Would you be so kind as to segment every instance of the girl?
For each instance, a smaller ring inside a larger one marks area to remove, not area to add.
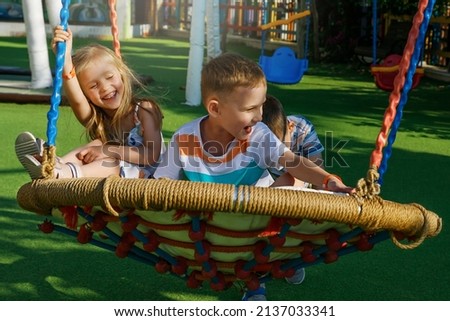
[[[55,178],[80,177],[103,177],[113,174],[119,174],[123,177],[152,177],[164,148],[161,130],[163,117],[160,107],[151,99],[139,100],[133,91],[134,85],[141,85],[134,73],[112,50],[100,45],[92,45],[81,48],[71,58],[72,44],[72,34],[70,30],[65,31],[60,25],[54,29],[52,48],[56,53],[56,42],[66,41],[66,52],[63,70],[63,85],[65,94],[76,117],[85,128],[91,142],[71,152],[58,160],[55,172]],[[33,179],[41,177],[41,165],[38,155],[28,155],[39,153],[41,148],[32,135],[23,132],[16,140],[16,152],[19,159]]]

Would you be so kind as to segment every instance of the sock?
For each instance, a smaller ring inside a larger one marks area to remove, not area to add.
[[[58,164],[58,166],[55,171],[56,175],[56,178],[77,178],[82,177],[82,175],[81,168],[77,165],[73,163],[69,162],[65,163],[62,163]]]

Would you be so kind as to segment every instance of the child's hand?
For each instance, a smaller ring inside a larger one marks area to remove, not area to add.
[[[339,177],[334,175],[330,175],[325,180],[323,188],[327,190],[335,192],[350,193],[350,194],[355,192],[355,190],[353,187],[349,187],[345,185]]]
[[[72,33],[70,29],[69,28],[65,31],[62,26],[56,26],[54,29],[53,38],[51,44],[52,50],[56,55],[56,46],[57,42],[66,42],[66,50],[65,57],[69,57],[71,56],[72,46]]]
[[[103,146],[90,146],[76,154],[76,157],[85,164],[88,164],[93,162],[97,160],[107,158],[108,156],[103,153]]]

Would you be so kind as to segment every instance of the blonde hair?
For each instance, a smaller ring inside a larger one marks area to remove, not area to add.
[[[121,126],[121,120],[130,113],[134,111],[134,107],[139,101],[137,96],[134,91],[135,87],[143,88],[142,84],[134,73],[125,63],[122,59],[115,54],[113,50],[101,45],[93,44],[81,48],[77,50],[72,59],[77,75],[87,69],[93,61],[101,59],[102,63],[111,64],[117,69],[121,77],[124,90],[120,104],[116,112],[112,118],[107,115],[102,109],[89,102],[93,115],[89,121],[85,125],[87,136],[91,139],[99,139],[103,142],[115,142],[120,144],[124,144],[125,136]],[[163,117],[159,106],[152,98],[141,99],[148,101],[153,105],[151,109],[147,108],[155,117],[160,125]]]
[[[235,89],[238,87],[254,88],[260,85],[266,85],[266,80],[263,72],[257,63],[243,56],[232,53],[225,53],[211,60],[203,67],[201,77],[201,90],[203,102],[212,94],[222,95],[231,93]]]

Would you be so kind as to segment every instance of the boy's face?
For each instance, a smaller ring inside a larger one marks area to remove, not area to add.
[[[254,88],[238,87],[229,95],[218,100],[218,118],[221,125],[229,134],[239,140],[244,140],[248,139],[252,131],[254,125],[262,120],[262,106],[266,98],[266,85],[261,85]]]

